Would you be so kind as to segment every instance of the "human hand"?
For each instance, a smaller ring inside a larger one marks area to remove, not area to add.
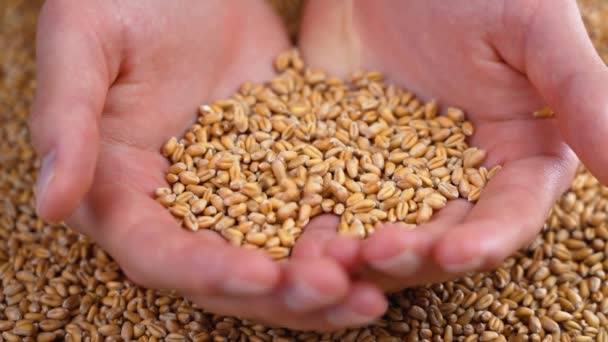
[[[461,200],[451,202],[431,222],[412,230],[391,226],[380,229],[360,246],[360,266],[367,267],[361,276],[388,290],[453,278],[466,272],[490,268],[497,265],[532,239],[539,231],[553,203],[569,185],[577,164],[573,150],[600,181],[608,182],[608,157],[603,150],[603,142],[608,131],[608,72],[588,38],[575,2],[570,0],[548,1],[459,1],[425,0],[368,2],[364,1],[330,2],[311,0],[305,10],[300,37],[301,50],[307,64],[344,75],[360,67],[382,71],[392,81],[409,89],[424,99],[435,98],[441,103],[463,108],[477,128],[470,145],[487,149],[487,165],[501,164],[504,168],[488,183],[475,207]],[[531,113],[549,104],[556,112],[555,119],[535,119]]]
[[[200,231],[195,234],[182,230],[168,212],[152,198],[153,189],[166,184],[164,174],[168,166],[159,146],[170,136],[180,136],[194,121],[200,103],[230,95],[244,80],[263,81],[272,76],[272,59],[289,45],[278,20],[262,1],[123,1],[87,3],[48,0],[41,14],[37,39],[38,89],[31,119],[32,139],[43,161],[37,192],[39,214],[46,219],[56,221],[67,218],[70,226],[91,237],[113,256],[132,280],[147,287],[177,289],[203,308],[218,314],[235,315],[285,327],[303,329],[326,329],[364,323],[383,313],[386,303],[381,291],[363,282],[351,283],[342,267],[333,260],[321,257],[298,258],[283,264],[275,263],[264,254],[231,247],[215,233]],[[311,222],[296,249],[304,254],[320,245],[309,242],[327,240],[336,224],[327,215]]]

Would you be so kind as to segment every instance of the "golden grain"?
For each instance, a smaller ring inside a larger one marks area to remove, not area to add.
[[[534,112],[533,111],[533,116],[536,118],[542,119],[549,118],[553,117],[555,114],[553,110],[548,106],[546,106]]]
[[[488,171],[475,169],[485,158],[485,151],[468,147],[463,139],[473,133],[473,127],[461,110],[449,108],[446,115],[440,115],[437,102],[421,103],[410,93],[391,85],[385,85],[377,72],[354,75],[350,82],[355,88],[348,88],[348,83],[329,78],[321,71],[305,69],[295,49],[280,55],[275,61],[275,67],[280,74],[265,85],[243,84],[241,91],[255,91],[257,95],[245,104],[240,94],[226,100],[219,100],[199,108],[199,122],[179,140],[172,137],[163,147],[163,154],[173,160],[166,177],[172,188],[158,189],[155,193],[158,200],[189,229],[212,228],[235,244],[242,243],[267,249],[277,247],[277,242],[289,248],[298,236],[287,235],[283,229],[291,227],[301,230],[311,218],[323,212],[344,215],[351,213],[358,215],[340,230],[352,235],[364,237],[383,222],[423,223],[429,221],[433,212],[445,206],[447,201],[461,197],[476,201],[488,178]],[[245,238],[233,232],[223,232],[236,225]],[[235,223],[246,216],[252,224]],[[298,102],[288,102],[289,96],[295,96]],[[322,84],[324,90],[310,90]],[[260,234],[271,233],[264,240]],[[398,107],[400,101],[409,108]],[[362,110],[362,114],[355,114],[354,109]],[[311,134],[317,134],[319,138],[311,139]],[[305,87],[296,89],[295,83]]]

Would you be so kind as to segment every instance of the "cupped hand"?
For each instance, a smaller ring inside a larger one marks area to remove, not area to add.
[[[477,128],[470,144],[487,150],[487,166],[500,164],[504,167],[487,185],[475,207],[462,200],[452,202],[429,223],[412,230],[391,226],[379,229],[370,239],[361,243],[359,266],[365,268],[360,276],[388,290],[453,278],[466,272],[493,267],[533,239],[542,227],[546,216],[555,201],[570,183],[577,164],[576,154],[602,182],[608,181],[608,155],[603,150],[608,130],[608,71],[593,47],[586,33],[575,1],[509,0],[500,1],[468,0],[353,1],[331,2],[312,0],[307,5],[300,37],[302,54],[309,65],[344,75],[359,68],[380,70],[392,81],[411,90],[424,99],[437,99],[440,103],[463,108]],[[547,105],[554,109],[556,116],[550,119],[537,119],[531,114]]]
[[[263,1],[111,1],[89,2],[48,0],[41,13],[37,41],[38,89],[31,119],[32,139],[43,161],[37,189],[37,210],[43,218],[55,221],[66,219],[70,226],[91,237],[113,256],[132,280],[148,287],[177,289],[205,309],[215,313],[240,316],[290,328],[307,329],[329,329],[365,323],[383,313],[386,303],[381,291],[362,281],[352,282],[338,262],[311,252],[320,245],[311,242],[330,240],[337,225],[331,217],[321,217],[312,221],[297,248],[299,254],[317,255],[278,264],[262,253],[231,247],[214,233],[201,231],[193,233],[182,230],[168,212],[152,198],[154,189],[167,184],[163,176],[169,164],[160,153],[161,144],[171,136],[181,136],[194,121],[199,104],[227,96],[237,90],[240,83],[248,80],[263,81],[272,77],[272,58],[290,45],[278,20]]]

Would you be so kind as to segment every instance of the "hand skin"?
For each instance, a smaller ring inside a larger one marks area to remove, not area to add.
[[[441,103],[464,108],[477,129],[470,144],[488,151],[487,165],[501,164],[503,168],[484,190],[479,201],[474,207],[462,201],[451,202],[428,224],[406,231],[393,224],[379,229],[371,238],[350,249],[359,249],[358,256],[341,260],[359,270],[361,279],[367,280],[386,290],[397,290],[405,287],[455,278],[463,273],[495,267],[536,236],[554,202],[569,185],[577,164],[576,154],[605,185],[608,180],[608,157],[603,144],[608,133],[608,71],[590,42],[584,27],[575,0],[482,0],[334,1],[310,0],[306,7],[299,38],[303,55],[308,65],[344,75],[359,68],[381,70],[392,81],[409,89],[424,99],[435,98]],[[546,104],[555,110],[557,118],[542,120],[532,118],[532,113]],[[327,255],[343,253],[333,248]]]
[[[114,257],[131,280],[147,287],[177,289],[200,306],[214,313],[250,318],[264,323],[297,329],[334,329],[367,323],[381,315],[386,310],[386,301],[380,289],[363,281],[351,281],[345,269],[335,260],[315,251],[322,245],[310,242],[333,240],[337,220],[330,216],[319,217],[310,223],[294,254],[310,257],[295,257],[286,263],[275,263],[263,253],[231,247],[215,233],[203,231],[195,234],[182,230],[169,213],[152,199],[154,188],[167,185],[163,175],[169,164],[159,153],[162,142],[172,136],[181,136],[194,121],[199,104],[232,94],[246,80],[263,81],[271,77],[273,57],[290,46],[284,30],[270,9],[261,0],[207,1],[185,1],[141,0],[81,2],[73,0],[48,0],[41,11],[37,41],[38,86],[30,124],[33,142],[43,161],[37,189],[37,209],[42,218],[53,221],[66,220],[70,226],[89,236]],[[340,251],[353,254],[352,243],[346,241]]]

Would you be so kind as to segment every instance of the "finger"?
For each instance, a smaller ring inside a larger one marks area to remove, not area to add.
[[[210,295],[259,295],[269,292],[279,283],[280,267],[264,253],[230,246],[213,231],[200,231],[193,233],[180,228],[173,217],[159,204],[143,193],[137,192],[129,188],[111,185],[104,187],[95,187],[91,196],[90,205],[79,208],[77,216],[78,228],[96,241],[115,258],[130,279],[139,284],[155,288],[171,288],[190,293],[195,292]]]
[[[515,25],[507,23],[510,27],[507,32],[518,32],[511,27],[521,27],[515,47],[520,54],[506,51],[507,56],[512,55],[515,62],[521,64],[522,68],[548,105],[555,111],[562,136],[592,173],[604,183],[608,182],[608,156],[603,149],[608,135],[608,69],[595,50],[586,31],[575,1],[561,0],[549,2],[541,1],[536,2],[537,6],[528,6],[526,12],[517,7],[527,7],[514,5],[507,13],[517,21]],[[529,15],[522,14],[530,11]]]
[[[463,223],[445,231],[433,248],[433,257],[436,262],[446,273],[459,274],[480,268],[497,265],[535,236],[539,232],[548,213],[555,201],[568,186],[576,163],[576,158],[570,153],[565,153],[563,157],[541,156],[509,162],[488,184],[483,191],[479,201],[470,212]]]
[[[294,247],[292,253],[292,258],[300,258],[317,257],[322,255],[325,244],[336,236],[339,220],[338,216],[330,215],[322,215],[314,218],[306,225],[301,236]]]
[[[350,328],[370,324],[374,320],[382,316],[387,309],[388,303],[383,293],[379,291],[377,287],[365,282],[358,282],[352,285],[350,294],[342,304],[334,308],[328,310],[325,316],[331,325],[335,328]]]
[[[196,291],[190,294],[206,305],[206,310],[213,306],[214,312],[226,315],[241,315],[245,314],[251,317],[267,318],[282,317],[284,321],[294,320],[298,317],[336,304],[343,300],[349,292],[349,280],[347,274],[332,260],[320,258],[305,260],[290,260],[284,264],[280,288],[273,292],[256,298],[249,299],[233,297],[209,296]],[[251,306],[243,305],[242,300],[251,300]],[[266,316],[259,314],[263,312]]]
[[[418,284],[436,279],[437,268],[432,259],[428,257],[431,252],[432,243],[440,237],[445,231],[449,230],[462,221],[472,206],[469,202],[462,200],[456,200],[450,202],[434,216],[432,221],[415,228],[408,228],[395,224],[387,225],[377,230],[362,246],[362,257],[368,268],[361,273],[364,278],[382,284],[385,290],[396,290],[413,283]],[[415,279],[407,279],[411,277]]]
[[[302,235],[298,240],[293,250],[292,255],[293,259],[304,259],[325,256],[336,261],[347,270],[352,270],[358,261],[360,242],[352,238],[348,237],[338,236],[337,231],[338,230],[339,218],[333,215],[321,215],[311,220],[309,224],[305,227]]]
[[[337,236],[326,243],[323,255],[339,263],[346,271],[353,271],[360,263],[360,253],[361,241],[353,237],[343,236]]]
[[[324,331],[335,330],[368,324],[383,315],[387,307],[387,301],[383,293],[373,286],[367,283],[359,281],[352,284],[347,294],[339,303],[322,309],[306,313],[296,313],[290,310],[280,296],[270,294],[264,296],[245,298],[238,298],[211,296],[193,296],[193,302],[209,311],[221,313],[223,315],[236,315],[247,318],[268,326],[277,326],[290,329]]]
[[[348,276],[343,270],[335,261],[328,259],[316,258],[314,259],[308,259],[292,260],[286,270],[287,279],[286,282],[286,287],[283,293],[283,299],[285,304],[288,309],[295,313],[309,312],[336,303],[348,293],[349,281]]]
[[[36,189],[38,213],[45,219],[52,221],[59,221],[71,213],[90,187],[94,172],[98,151],[98,119],[103,109],[107,90],[117,68],[109,63],[96,33],[96,20],[86,22],[82,17],[85,13],[78,13],[72,8],[68,8],[60,1],[52,1],[45,3],[39,24],[37,42],[37,89],[30,121],[30,126],[33,142],[42,161],[40,174]]]

